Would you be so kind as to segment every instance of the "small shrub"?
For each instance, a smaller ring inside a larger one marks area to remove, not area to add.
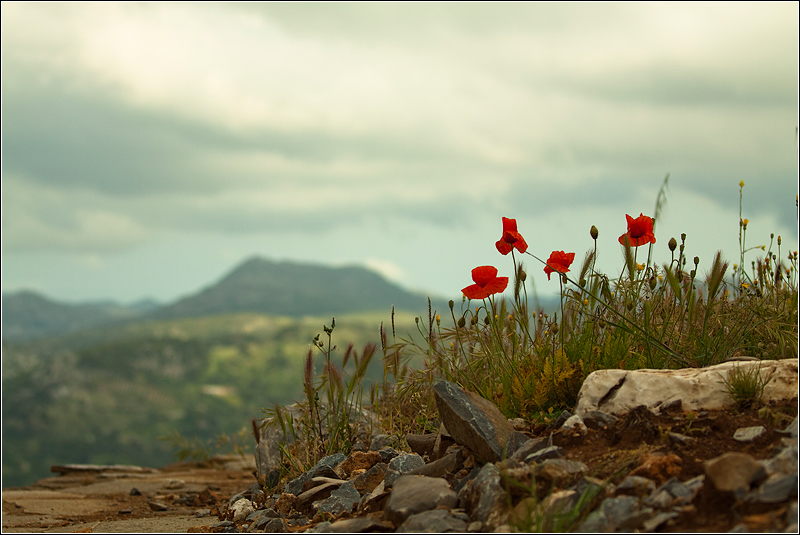
[[[741,409],[749,408],[761,402],[763,395],[766,386],[772,378],[772,374],[764,378],[761,372],[761,364],[757,362],[749,366],[735,366],[729,372],[727,378],[723,377],[723,380],[730,394],[737,406]]]

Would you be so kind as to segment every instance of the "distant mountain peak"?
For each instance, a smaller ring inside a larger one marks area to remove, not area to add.
[[[366,311],[387,310],[394,305],[397,309],[418,310],[426,306],[426,296],[410,292],[389,281],[377,272],[361,266],[330,266],[284,260],[277,261],[258,256],[253,256],[243,261],[216,283],[195,294],[157,311],[153,316],[160,318],[213,315],[240,312],[251,312],[290,316],[322,315]]]

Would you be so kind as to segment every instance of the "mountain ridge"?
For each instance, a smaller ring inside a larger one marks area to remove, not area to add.
[[[69,333],[113,323],[183,318],[244,312],[251,312],[295,317],[343,314],[353,312],[388,310],[393,306],[398,310],[419,311],[427,307],[427,296],[406,290],[371,269],[354,265],[337,267],[290,261],[275,261],[259,256],[252,256],[239,263],[215,282],[173,302],[157,306],[145,300],[123,306],[112,301],[100,301],[73,304],[56,301],[38,292],[28,290],[2,294],[3,316],[3,341],[22,341]],[[439,298],[432,298],[435,307],[444,310],[446,302]]]

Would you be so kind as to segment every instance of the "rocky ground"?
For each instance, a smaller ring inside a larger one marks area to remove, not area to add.
[[[300,477],[266,494],[254,484],[253,459],[218,458],[208,465],[180,464],[156,470],[133,467],[57,467],[64,475],[43,480],[26,489],[3,489],[3,531],[114,532],[373,532],[486,532],[522,529],[594,531],[796,532],[798,479],[797,396],[746,409],[692,410],[673,402],[652,411],[643,406],[615,416],[598,411],[584,411],[581,418],[564,418],[549,427],[505,420],[493,406],[448,383],[436,392],[444,429],[433,435],[409,435],[402,447],[385,435],[374,436],[369,450],[328,457]],[[503,448],[515,451],[509,459],[501,460]]]

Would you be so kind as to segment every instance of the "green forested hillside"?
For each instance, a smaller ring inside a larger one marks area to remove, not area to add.
[[[222,434],[232,434],[249,427],[249,419],[261,417],[260,408],[299,400],[302,395],[302,364],[313,336],[322,333],[323,324],[330,324],[331,317],[293,318],[255,314],[236,314],[187,319],[145,322],[94,330],[23,344],[3,344],[2,416],[3,420],[2,487],[22,485],[49,475],[50,465],[68,463],[116,463],[158,466],[174,461],[174,448],[160,437],[177,433],[185,437],[209,440]],[[352,341],[359,348],[369,341],[379,342],[379,322],[390,323],[390,311],[337,316],[333,342],[343,349]],[[412,315],[397,313],[398,336],[415,330]],[[372,378],[381,376],[381,362],[377,358],[373,365]],[[317,353],[317,371],[320,367],[321,353]],[[244,442],[249,446],[252,440],[248,435]]]

